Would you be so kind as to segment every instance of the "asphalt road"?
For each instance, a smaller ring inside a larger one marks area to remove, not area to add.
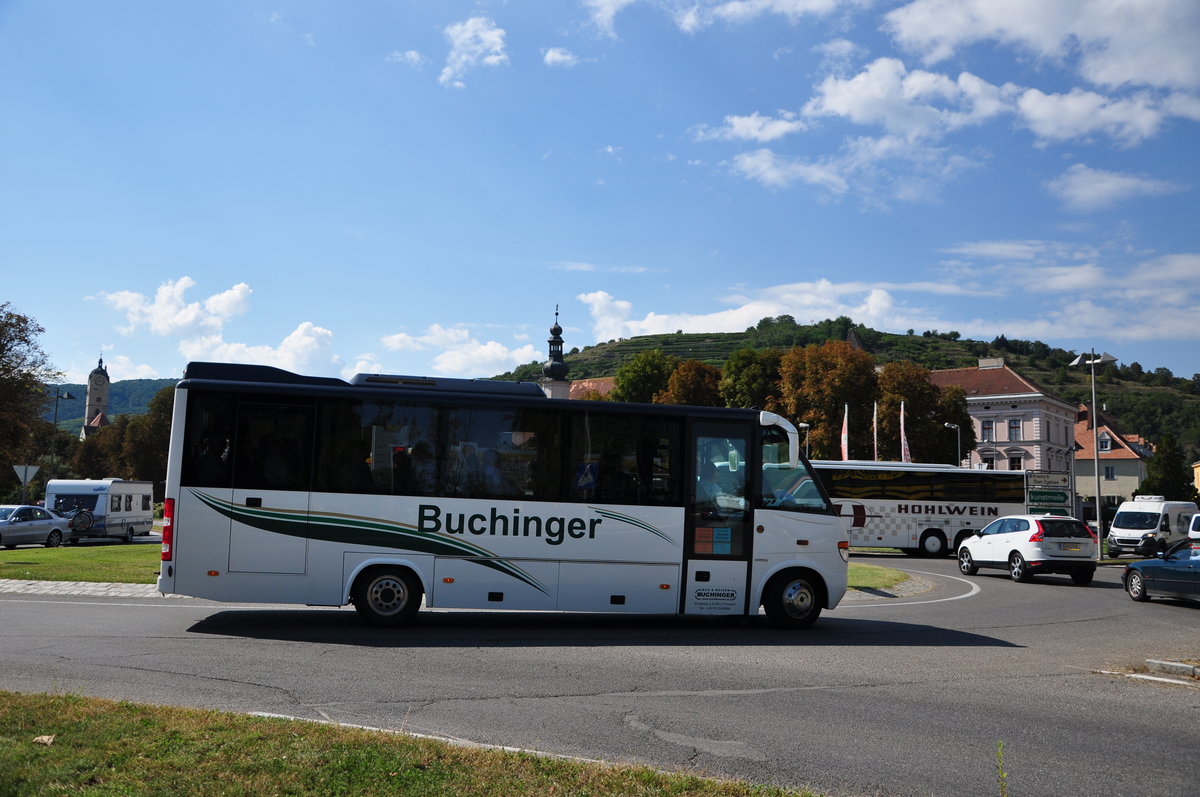
[[[1196,795],[1200,788],[1200,690],[1153,684],[1102,672],[1136,666],[1151,658],[1200,658],[1200,606],[1177,602],[1133,603],[1118,586],[1119,568],[1104,568],[1088,588],[1054,575],[1015,585],[1000,570],[962,579],[952,561],[866,555],[861,559],[912,571],[931,588],[909,597],[847,601],[804,632],[780,632],[759,619],[745,626],[724,621],[472,612],[423,612],[417,626],[390,632],[362,627],[351,610],[237,606],[182,599],[0,594],[0,690],[82,693],[101,697],[323,719],[596,759],[627,761],[843,794],[997,795],[996,746],[1003,741],[1009,794]]]

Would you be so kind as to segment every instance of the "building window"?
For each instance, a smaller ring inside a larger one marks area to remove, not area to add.
[[[1116,470],[1116,466],[1104,466],[1104,479],[1110,481],[1115,481],[1117,477]]]
[[[981,421],[981,440],[984,441],[990,442],[994,440],[994,421],[990,420]]]
[[[995,461],[993,457],[989,456],[984,456],[980,458],[985,470],[995,470]]]
[[[1012,471],[1018,471],[1023,470],[1023,457],[1019,455],[1015,456],[1009,456],[1009,462],[1008,469]]]
[[[1099,446],[1099,450],[1102,452],[1111,451],[1111,439],[1106,435],[1101,435],[1098,440]]]
[[[1017,441],[1023,439],[1022,436],[1021,421],[1018,419],[1010,419],[1008,422],[1008,437],[1009,441]]]

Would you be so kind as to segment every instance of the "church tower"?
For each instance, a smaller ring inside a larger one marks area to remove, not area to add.
[[[79,440],[83,440],[103,426],[109,423],[107,416],[109,405],[109,394],[111,381],[101,356],[97,367],[90,372],[88,379],[84,418]]]
[[[561,336],[562,330],[558,323],[558,309],[556,305],[555,318],[555,323],[550,329],[551,336],[548,340],[549,348],[549,359],[543,364],[542,369],[544,376],[540,383],[543,391],[549,398],[568,399],[570,392],[570,383],[566,378],[569,367],[563,357],[563,341]]]

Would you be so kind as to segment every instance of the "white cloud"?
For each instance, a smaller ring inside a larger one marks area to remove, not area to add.
[[[245,312],[249,306],[250,286],[241,282],[226,291],[208,298],[203,302],[185,302],[184,294],[198,283],[186,275],[177,280],[161,284],[151,300],[139,292],[125,291],[100,294],[106,304],[125,313],[129,325],[118,329],[124,334],[131,334],[143,326],[156,335],[181,335],[194,334],[203,330],[220,330],[227,319]]]
[[[332,351],[333,332],[304,321],[276,347],[227,342],[220,334],[204,336],[185,340],[180,343],[179,350],[189,361],[206,360],[240,363],[270,365],[298,373],[322,375],[331,375],[340,372],[340,360]]]
[[[382,346],[391,351],[426,351],[432,349],[441,349],[433,358],[433,368],[436,373],[460,376],[488,376],[537,359],[537,350],[531,345],[512,348],[495,341],[480,342],[471,335],[470,331],[462,327],[446,327],[434,323],[421,335],[398,333],[381,339]]]
[[[160,378],[159,372],[151,366],[135,364],[128,356],[120,355],[106,355],[104,361],[105,367],[113,382],[134,379],[153,379]],[[77,381],[86,381],[86,375]]]
[[[835,194],[843,194],[849,189],[845,179],[832,167],[779,156],[770,149],[763,148],[752,152],[738,154],[733,161],[733,168],[736,173],[770,188],[785,188],[798,182],[821,187]]]
[[[565,48],[559,47],[553,47],[543,51],[543,61],[546,66],[573,67],[579,63],[578,57],[570,51]]]
[[[419,52],[414,50],[403,51],[395,51],[386,57],[384,60],[390,63],[401,63],[416,68],[421,68],[427,63],[428,59]]]
[[[1046,94],[1036,89],[1028,89],[1020,97],[1017,104],[1021,118],[1030,129],[1042,139],[1065,140],[1100,134],[1108,135],[1126,145],[1134,145],[1154,136],[1161,128],[1164,117],[1155,100],[1146,95],[1114,100],[1096,93],[1075,89],[1066,94]]]
[[[504,52],[506,32],[489,19],[482,17],[474,17],[447,27],[444,32],[452,47],[439,78],[439,83],[456,88],[464,88],[465,84],[462,79],[466,72],[477,66],[498,66],[508,62],[508,55]]]
[[[599,28],[602,33],[609,37],[616,38],[614,24],[616,15],[623,9],[632,4],[636,0],[584,0],[584,5],[589,9],[592,22]]]
[[[855,8],[868,5],[871,0],[700,0],[679,8],[674,13],[675,22],[681,30],[691,33],[718,22],[733,24],[748,23],[766,15],[776,15],[784,17],[790,24],[795,24],[808,17],[827,16],[843,8]]]
[[[764,143],[807,129],[807,124],[793,112],[781,111],[776,119],[754,112],[747,116],[728,115],[724,119],[725,125],[716,129],[701,125],[696,132],[696,138],[701,141],[716,140],[743,140]]]
[[[948,131],[979,123],[1009,110],[1013,86],[997,87],[965,71],[955,81],[944,75],[921,70],[908,71],[902,62],[893,58],[878,58],[858,74],[849,78],[827,76],[816,88],[816,95],[805,106],[805,114],[810,117],[840,116],[858,125],[879,125],[890,133],[911,140],[942,136]]]
[[[992,40],[1021,49],[1041,59],[1061,63],[1077,63],[1080,76],[1098,86],[1115,87],[1143,85],[1171,89],[1194,89],[1200,86],[1200,49],[1194,45],[1200,25],[1200,5],[1193,0],[1058,0],[1049,3],[1042,0],[916,0],[886,14],[885,28],[901,47],[920,54],[927,64],[949,59],[966,47]]]
[[[1183,190],[1182,186],[1163,180],[1090,168],[1083,164],[1073,164],[1064,174],[1045,184],[1048,191],[1063,202],[1069,209],[1080,212],[1086,212],[1104,209],[1124,201],[1141,196],[1159,196]]]

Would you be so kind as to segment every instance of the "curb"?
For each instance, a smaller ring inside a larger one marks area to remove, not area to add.
[[[157,591],[156,585],[150,584],[107,583],[95,582],[76,582],[0,579],[0,594],[100,596],[109,597],[144,598],[185,597],[173,595],[165,596]]]

